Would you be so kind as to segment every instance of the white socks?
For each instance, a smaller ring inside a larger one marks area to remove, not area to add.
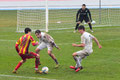
[[[76,55],[76,61],[77,59],[76,63],[76,66],[74,67],[78,67],[77,68],[81,66],[82,66],[81,63],[82,60],[81,57],[77,57]]]

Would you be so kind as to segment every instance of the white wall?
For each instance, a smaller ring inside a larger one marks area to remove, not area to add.
[[[36,1],[32,0],[26,0],[28,1],[24,0],[20,1],[21,0],[17,1],[19,0],[11,0],[13,1],[9,0],[0,0],[0,9],[6,9],[4,8],[8,9],[9,7],[9,9],[24,8],[29,8],[26,6],[45,6],[45,0],[39,0],[41,1],[38,0],[34,0]],[[57,1],[48,1],[49,6],[56,7],[54,6],[64,7],[62,8],[67,7],[81,7],[81,6],[84,2],[87,6],[88,7],[92,7],[92,8],[96,7],[100,7],[98,6],[99,4],[99,0],[72,0],[68,1],[70,0],[65,0],[59,1],[55,0]],[[105,5],[102,7],[120,7],[120,0],[100,0],[102,1],[102,5]]]

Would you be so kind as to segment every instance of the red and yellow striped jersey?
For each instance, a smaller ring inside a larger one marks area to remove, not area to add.
[[[28,53],[28,50],[30,42],[31,42],[34,47],[35,45],[35,41],[32,36],[31,36],[27,34],[26,34],[21,37],[19,39],[16,43],[16,45],[19,45],[17,46],[21,45],[20,46],[19,54],[24,54]]]

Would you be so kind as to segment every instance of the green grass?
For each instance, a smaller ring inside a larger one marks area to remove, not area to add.
[[[58,69],[54,69],[55,64],[53,60],[48,56],[47,51],[46,49],[40,52],[40,59],[42,64],[43,65],[39,66],[40,71],[42,67],[45,66],[49,67],[49,73],[47,74],[35,74],[34,71],[34,59],[32,59],[28,60],[25,64],[22,65],[18,71],[18,74],[12,74],[12,70],[14,69],[17,64],[21,59],[15,50],[15,43],[18,38],[24,34],[25,33],[16,33],[16,11],[0,11],[0,57],[0,75],[2,74],[5,75],[22,76],[29,77],[44,78],[62,80],[119,80],[120,76],[120,71],[119,66],[120,68],[120,57],[119,59],[120,53],[119,45],[120,43],[120,37],[119,39],[120,33],[120,27],[113,26],[111,27],[102,27],[94,28],[94,33],[91,34],[95,35],[99,40],[103,47],[102,49],[99,49],[95,43],[93,48],[94,50],[93,54],[92,54],[82,61],[82,64],[84,68],[83,70],[77,73],[73,70],[69,69],[70,64],[71,65],[75,65],[75,63],[72,57],[72,53],[82,49],[83,48],[72,47],[71,44],[76,42],[80,42],[80,34],[78,33],[73,33],[73,29],[67,30],[50,31],[49,33],[55,40],[57,44],[63,44],[58,46],[60,46],[61,50],[59,51],[55,49],[54,48],[53,52],[57,58],[60,64],[60,66]],[[24,78],[6,77],[2,77],[0,76],[0,80],[33,80],[31,79]],[[37,48],[30,45],[30,51],[34,51],[35,53],[35,48]],[[38,40],[35,36],[33,32],[32,35],[37,42]],[[86,28],[88,32],[90,31],[88,30],[90,29]]]

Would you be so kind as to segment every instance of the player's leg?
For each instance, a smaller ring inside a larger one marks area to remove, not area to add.
[[[90,28],[91,32],[93,32],[92,26],[91,22],[88,22],[88,24]]]
[[[47,44],[48,51],[48,55],[54,60],[56,64],[55,68],[58,68],[59,66],[59,64],[54,54],[52,53],[53,47],[51,44]]]
[[[91,31],[92,32],[93,32],[92,25],[88,17],[85,17],[85,22],[88,23],[89,27]]]
[[[81,66],[81,61],[85,56],[86,52],[85,54],[85,51],[81,50],[81,51],[76,52],[72,54],[73,57],[76,62],[76,66],[71,66],[69,67],[76,70],[76,72],[77,72],[82,69],[83,69],[82,64]]]
[[[35,58],[35,70],[38,70],[39,62],[39,54],[33,53],[35,52],[30,52],[27,56],[27,58],[31,59],[29,58]]]
[[[54,60],[56,64],[55,68],[58,68],[59,66],[58,60],[57,60],[55,56],[52,52],[52,50],[48,50],[48,55]]]
[[[80,68],[81,64],[78,57],[76,52],[72,54],[73,57],[76,63],[76,66],[70,66],[71,69],[75,69],[76,70],[79,66]]]
[[[39,53],[42,49],[43,49],[47,47],[45,43],[43,42],[35,49],[37,50],[35,50],[38,55]],[[36,61],[39,61],[39,65],[41,65],[40,60],[40,58],[36,58]]]
[[[81,64],[82,59],[83,59],[90,54],[86,53],[86,51],[82,50],[75,53],[77,53],[77,56],[80,56],[78,58],[80,65],[77,65],[76,73],[77,71],[78,73],[78,71],[83,69],[82,65]]]
[[[21,56],[22,59],[17,65],[13,71],[13,73],[18,73],[16,71],[19,69],[22,64],[26,62],[26,58],[23,56]]]
[[[83,22],[83,17],[80,17],[79,20],[76,25],[74,33],[75,33],[78,28],[79,24]]]
[[[78,21],[76,25],[75,30],[76,31],[80,23],[80,21]]]
[[[72,54],[73,57],[77,65],[76,68],[80,67],[81,65],[81,64],[78,57],[77,53],[76,52]]]
[[[37,48],[35,50],[38,55],[40,51],[40,50],[41,49]],[[39,63],[39,65],[41,65],[40,61],[40,57],[35,59],[37,60],[36,61],[40,62]]]
[[[83,68],[81,64],[82,58],[79,56],[77,57],[80,64],[76,64],[75,69],[76,67],[76,69],[80,67],[80,70],[84,69]]]
[[[40,73],[41,75],[42,71],[38,70],[39,64],[39,56],[40,58],[39,54],[37,54],[33,52],[28,52],[30,53],[26,54],[26,58],[28,59],[33,58],[35,58],[35,71],[36,73]]]
[[[48,55],[55,61],[56,65],[56,67],[58,67],[58,63],[59,64],[55,56],[52,52],[53,48],[54,47],[50,45],[52,44],[47,44],[48,51]]]

